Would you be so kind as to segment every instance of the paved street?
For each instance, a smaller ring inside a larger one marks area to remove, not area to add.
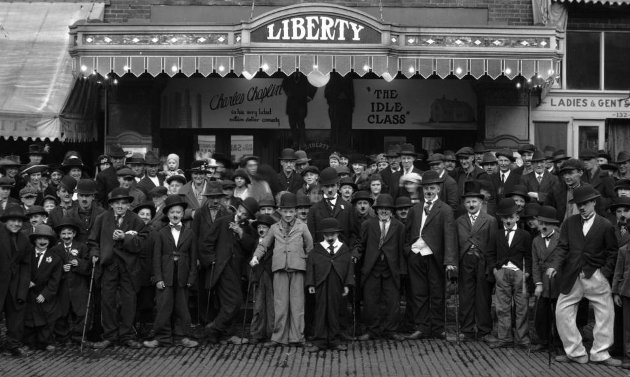
[[[347,352],[328,351],[310,354],[302,348],[286,347],[267,349],[259,345],[221,345],[190,350],[179,348],[144,349],[137,351],[124,348],[114,348],[102,351],[87,350],[80,354],[78,348],[57,351],[50,354],[40,352],[30,358],[18,359],[0,356],[0,376],[14,377],[25,376],[191,376],[250,376],[263,377],[298,376],[302,377],[313,376],[496,376],[504,377],[517,376],[580,376],[597,377],[630,376],[625,370],[594,365],[561,364],[555,363],[548,367],[546,353],[528,355],[527,351],[509,349],[491,350],[483,343],[466,343],[456,344],[444,341],[422,340],[401,342],[379,341],[357,342],[350,346]]]

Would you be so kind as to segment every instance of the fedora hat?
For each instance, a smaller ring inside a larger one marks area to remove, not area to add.
[[[27,221],[29,219],[25,215],[24,209],[21,205],[17,204],[7,204],[4,211],[0,217],[0,222],[5,222],[10,219],[19,219],[23,221]]]
[[[349,177],[344,177],[339,180],[339,187],[345,186],[348,185],[352,187],[355,192],[358,188],[358,187],[354,181]]]
[[[456,158],[465,157],[467,157],[475,154],[473,148],[469,147],[461,147],[455,154]]]
[[[259,207],[258,203],[255,199],[251,197],[247,197],[239,204],[242,206],[246,209],[250,216],[250,218],[254,218],[256,213],[257,212],[258,212]]]
[[[469,197],[476,197],[484,201],[485,197],[481,192],[481,185],[479,181],[473,180],[472,181],[468,181],[464,183],[464,192],[462,196],[461,195],[462,199]]]
[[[578,170],[582,171],[584,170],[584,166],[583,162],[577,159],[572,158],[565,161],[560,165],[559,169],[559,173],[563,173],[565,171]]]
[[[122,158],[126,157],[126,152],[118,145],[114,145],[109,148],[109,152],[108,155],[112,158]]]
[[[396,155],[401,156],[405,155],[410,156],[416,157],[419,155],[415,152],[415,148],[413,144],[409,143],[405,143],[400,146],[400,149]]]
[[[518,207],[515,201],[511,198],[504,198],[498,203],[496,213],[499,216],[509,216],[518,212]]]
[[[204,174],[208,172],[208,165],[206,160],[196,160],[192,162],[191,167],[188,171],[188,172],[195,173],[200,173]]]
[[[300,193],[298,194],[297,195],[297,208],[304,207],[310,207],[313,205],[312,204],[309,197],[307,195]]]
[[[13,167],[18,168],[22,165],[20,163],[8,158],[3,158],[1,159],[0,160],[0,168],[8,168]]]
[[[65,228],[70,228],[74,230],[77,234],[80,232],[81,228],[77,221],[75,221],[72,217],[66,216],[64,216],[59,223],[55,225],[55,230],[58,234],[59,233]]]
[[[318,227],[318,232],[323,233],[336,233],[344,231],[341,228],[337,219],[332,217],[328,217],[321,220]]]
[[[64,188],[64,189],[70,193],[73,193],[78,184],[77,180],[70,176],[66,175],[67,176],[63,176],[59,183],[59,186]],[[94,181],[90,180],[89,181],[96,183]]]
[[[509,160],[513,162],[516,160],[514,156],[513,151],[507,148],[505,148],[496,152],[496,154],[495,154],[497,158],[501,156],[508,158]]]
[[[583,185],[573,190],[573,198],[570,202],[577,204],[585,203],[586,202],[597,199],[601,196],[599,192],[593,187],[589,185]]]
[[[32,144],[28,146],[28,154],[31,155],[42,155],[46,153],[45,150],[43,146],[39,144]]]
[[[278,206],[279,209],[286,208],[296,208],[297,206],[297,198],[296,194],[289,192],[283,194],[280,198],[280,200]]]
[[[608,209],[612,212],[613,212],[618,208],[623,207],[630,208],[630,197],[618,197],[617,199],[616,197],[608,207]]]
[[[616,163],[620,164],[621,163],[628,161],[630,161],[630,153],[626,151],[620,151],[617,156]]]
[[[526,144],[519,147],[518,152],[520,154],[529,153],[533,153],[538,149],[532,144]]]
[[[321,171],[319,180],[319,184],[323,186],[329,185],[333,185],[338,183],[339,179],[337,172],[334,168],[330,167],[327,167]]]
[[[295,150],[296,164],[302,164],[310,162],[311,160],[307,155],[305,151],[301,150],[297,150],[296,152]]]
[[[264,207],[268,207],[277,208],[275,201],[272,197],[265,197],[258,201],[258,203],[259,209]]]
[[[12,187],[15,185],[15,181],[14,179],[9,177],[3,176],[4,177],[0,177],[0,187]]]
[[[549,223],[556,224],[560,222],[557,218],[557,212],[555,208],[551,206],[541,206],[538,211],[538,213],[535,218],[540,221],[547,223]]]
[[[357,201],[363,200],[367,200],[370,204],[371,206],[374,202],[374,198],[371,196],[370,192],[363,190],[362,190],[355,192],[351,200],[351,204],[356,204]]]
[[[202,195],[208,197],[220,197],[225,196],[224,192],[223,191],[223,187],[221,183],[217,181],[211,181],[207,182],[206,188]]]
[[[547,159],[551,158],[556,150],[556,148],[552,146],[548,145],[544,147],[543,151]]]
[[[422,180],[421,184],[424,186],[425,185],[438,184],[442,183],[444,179],[440,178],[439,174],[435,171],[431,170],[427,171],[425,171],[422,175],[421,180]]]
[[[428,159],[429,166],[430,165],[439,164],[444,162],[445,158],[445,157],[443,154],[439,153],[433,153]]]
[[[523,197],[527,202],[529,198],[529,197],[527,193],[527,189],[525,185],[517,184],[518,185],[514,185],[511,191],[505,194],[505,197],[519,196]]]
[[[130,157],[126,159],[125,163],[128,164],[139,164],[143,165],[145,164],[145,160],[141,153],[133,153]]]
[[[486,153],[490,151],[484,144],[480,142],[476,142],[473,149],[475,154],[479,154]]]
[[[22,169],[20,173],[21,174],[23,175],[28,174],[42,173],[48,170],[48,166],[47,165],[39,164],[26,164]]]
[[[168,194],[168,189],[162,185],[154,187],[150,191],[149,189],[148,196],[150,198],[155,198],[165,196],[169,195]]]
[[[126,200],[130,203],[134,201],[134,197],[129,194],[129,189],[128,189],[121,187],[117,187],[112,190],[108,195],[108,203],[119,200]]]
[[[444,154],[444,161],[455,162],[457,162],[457,158],[454,151],[449,150],[445,150],[443,154]]]
[[[526,204],[521,215],[522,218],[533,218],[537,216],[541,207],[537,202],[532,202]]]
[[[28,217],[32,216],[37,214],[48,215],[48,214],[41,205],[34,205],[29,208],[29,209],[25,211],[25,215]]]
[[[136,173],[131,169],[127,167],[123,167],[117,171],[117,176],[120,177],[128,178],[129,177],[135,178],[136,177]]]
[[[349,167],[347,166],[339,165],[334,168],[336,171],[338,176],[345,175],[351,175],[352,173]]]
[[[391,195],[387,194],[379,194],[374,203],[372,206],[373,209],[384,208],[395,209],[395,204],[393,199]]]
[[[481,165],[490,164],[497,164],[498,162],[497,157],[491,152],[485,152],[483,155],[481,163]]]
[[[29,236],[31,242],[40,237],[44,237],[49,239],[50,243],[49,247],[57,240],[57,236],[54,230],[48,225],[44,224],[40,224],[35,227],[33,231]]]
[[[396,198],[395,203],[395,208],[398,209],[409,208],[413,206],[413,203],[411,202],[411,198],[407,196],[400,196]]]
[[[281,151],[281,156],[280,154],[279,160],[282,160],[295,161],[297,158],[295,154],[295,150],[291,148],[286,148]]]
[[[543,152],[539,150],[535,150],[531,159],[531,162],[539,162],[544,161],[548,159],[547,156],[545,156],[544,152]]]
[[[231,159],[224,155],[225,154],[218,153],[214,153],[213,152],[212,157],[216,162],[221,164],[227,169],[231,169],[233,164],[232,163]]]
[[[156,154],[152,151],[148,151],[145,155],[145,157],[144,161],[145,165],[149,165],[151,166],[155,165],[159,165],[161,161],[160,160]]]
[[[184,210],[188,207],[188,203],[186,202],[184,197],[180,195],[169,195],[165,200],[164,202],[164,206],[162,210],[163,215],[167,215],[169,209],[175,206],[182,206]]]
[[[565,150],[563,149],[559,149],[552,153],[552,161],[555,162],[555,163],[564,161],[570,159],[570,156],[567,155]]]
[[[76,184],[76,190],[77,194],[82,195],[92,195],[97,193],[97,189],[96,182],[90,179],[80,179]]]
[[[630,191],[630,179],[619,179],[615,184],[614,189],[615,191],[619,189],[629,189]]]
[[[388,149],[386,153],[384,153],[384,157],[387,158],[395,158],[399,156],[398,151],[395,149]]]
[[[183,175],[179,174],[174,174],[176,175],[172,175],[166,178],[166,183],[169,184],[173,181],[178,181],[183,184],[183,185],[187,183],[187,181],[185,177]]]
[[[252,224],[253,227],[256,228],[260,225],[265,225],[269,227],[275,223],[276,223],[275,219],[271,216],[266,214],[257,214],[256,219]]]

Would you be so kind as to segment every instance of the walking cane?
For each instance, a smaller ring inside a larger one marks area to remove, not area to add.
[[[241,335],[245,335],[245,327],[247,311],[247,308],[246,308],[249,297],[252,279],[253,268],[249,268],[248,280],[247,291],[246,296],[244,302],[243,315],[242,328]],[[243,343],[243,337],[241,337],[241,346]]]
[[[211,265],[210,280],[210,286],[208,289],[207,303],[206,312],[206,320],[208,321],[209,316],[209,312],[211,300],[212,285],[212,281],[214,276],[214,272],[215,264],[214,261]]]
[[[445,275],[444,273],[445,278],[444,283],[445,281],[444,296],[444,324],[445,336],[445,340],[447,340],[447,307],[448,307],[447,303],[448,283],[448,271],[445,266]]]
[[[459,326],[459,294],[458,287],[459,283],[457,278],[454,282],[455,286],[455,310],[456,330],[456,341],[458,345],[460,341]]]
[[[358,298],[357,296],[357,292],[356,285],[357,287],[357,283],[355,280],[355,284],[352,288],[353,292],[352,297],[352,306],[353,324],[353,328],[352,341],[354,342],[356,339],[356,307]],[[353,269],[353,273],[356,269],[356,259],[352,257]],[[347,312],[347,306],[346,308],[346,314]]]
[[[552,294],[551,290],[553,277],[550,276],[548,285],[549,301],[549,310],[550,314],[549,318],[550,322],[549,330],[548,349],[548,366],[551,366],[552,357],[552,353],[554,346],[554,332],[555,318],[553,305],[552,300]]]
[[[93,287],[94,278],[96,261],[92,260],[92,269],[90,281],[86,311],[83,328],[81,341],[80,352],[82,352],[85,341],[86,331],[87,327],[87,323],[89,316],[89,310],[90,306]]]

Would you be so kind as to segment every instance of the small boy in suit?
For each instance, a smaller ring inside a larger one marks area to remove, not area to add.
[[[273,273],[271,267],[271,254],[261,260],[260,264],[253,269],[254,279],[257,280],[257,288],[255,294],[255,298],[251,328],[251,343],[265,342],[269,340],[273,332],[274,320]],[[259,214],[252,225],[256,230],[259,238],[261,241],[267,234],[271,226],[276,222],[271,215]]]
[[[496,306],[498,321],[498,342],[490,344],[490,348],[507,347],[512,347],[514,341],[519,348],[528,349],[530,342],[527,318],[528,302],[528,295],[526,285],[526,280],[531,270],[531,238],[528,232],[517,227],[519,220],[519,207],[513,198],[508,197],[499,202],[496,213],[500,217],[503,227],[498,232],[496,242],[496,249],[489,254],[489,262],[493,269],[496,282]],[[515,328],[512,332],[512,300],[515,306]]]
[[[334,217],[321,220],[319,228],[324,237],[323,241],[315,244],[312,252],[308,254],[305,285],[310,295],[315,295],[316,307],[315,305],[314,337],[312,341],[313,346],[308,348],[308,352],[316,352],[321,349],[330,348],[337,350],[347,350],[347,346],[339,342],[341,331],[340,315],[345,301],[343,297],[347,296],[354,283],[354,269],[351,253],[348,246],[338,240],[341,230],[338,222]]]
[[[549,339],[550,329],[551,324],[555,322],[554,308],[559,292],[557,279],[553,280],[546,275],[547,268],[549,268],[555,249],[558,244],[560,236],[556,209],[550,206],[543,206],[538,210],[538,214],[536,217],[539,233],[532,242],[532,274],[535,287],[534,295],[537,297],[537,301],[534,325],[538,339],[538,343],[532,346],[531,352],[538,352],[543,351],[549,347],[553,347],[553,343],[561,341],[558,339]]]
[[[81,343],[83,325],[85,318],[89,286],[89,278],[91,271],[91,264],[89,260],[89,250],[86,244],[74,240],[81,228],[71,217],[64,217],[56,227],[60,242],[51,249],[62,259],[62,274],[57,297],[58,318],[56,319],[54,329],[55,339],[58,344],[66,344],[72,341]]]
[[[34,348],[42,348],[48,351],[55,351],[52,332],[56,313],[57,294],[62,273],[62,259],[50,248],[57,238],[51,227],[46,225],[38,225],[29,237],[34,246],[34,252],[32,258],[31,278],[25,315],[24,339],[26,344]]]
[[[181,224],[187,204],[182,196],[176,195],[170,195],[164,202],[163,214],[168,217],[169,224],[160,229],[155,235],[153,254],[153,273],[155,278],[157,291],[157,313],[154,325],[155,339],[143,342],[144,346],[150,348],[155,348],[161,345],[172,345],[174,340],[175,345],[188,348],[193,348],[199,346],[197,342],[190,339],[186,336],[191,323],[191,318],[188,307],[189,288],[195,283],[197,271],[197,238],[189,226]]]

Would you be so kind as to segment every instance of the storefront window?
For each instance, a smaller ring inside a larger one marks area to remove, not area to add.
[[[566,73],[567,89],[581,89],[596,90],[600,89],[600,32],[567,32]],[[627,49],[621,49],[619,54],[621,54]]]
[[[628,71],[628,48],[630,45],[630,33],[626,32],[605,32],[605,38],[604,81],[606,90],[630,90],[630,75]]]
[[[543,150],[547,146],[553,146],[559,149],[567,150],[567,128],[568,130],[567,122],[535,122],[535,136],[536,146],[539,150]]]
[[[243,156],[248,155],[253,155],[253,148],[254,140],[253,135],[231,135],[231,155],[232,161],[239,161]]]
[[[599,143],[598,136],[599,131],[599,127],[595,126],[579,126],[579,147],[578,154],[586,150],[598,150]]]

